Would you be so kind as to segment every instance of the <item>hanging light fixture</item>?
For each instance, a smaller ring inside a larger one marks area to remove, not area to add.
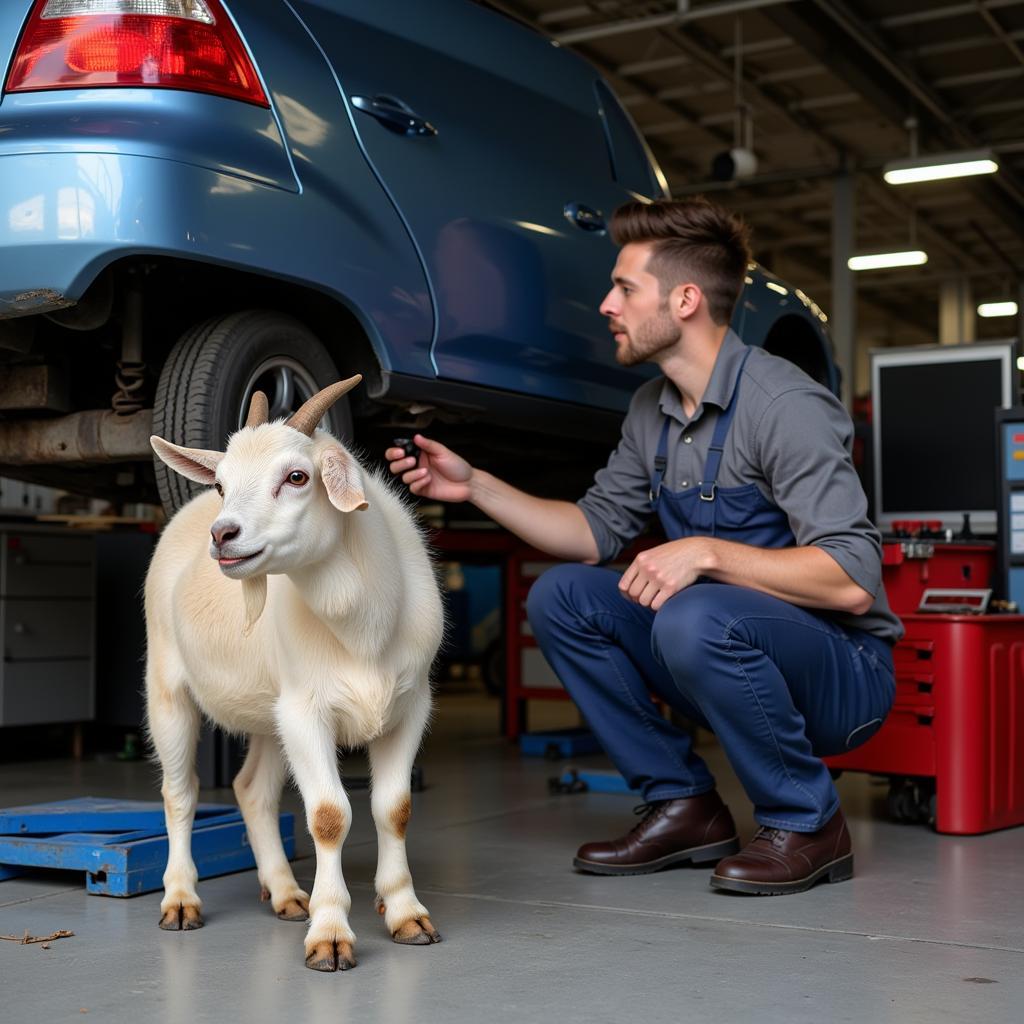
[[[999,165],[994,152],[989,149],[975,150],[915,156],[889,162],[884,165],[883,176],[887,183],[897,185],[949,179],[998,172]]]
[[[978,305],[977,310],[978,315],[985,318],[1005,317],[1016,316],[1018,312],[1018,303],[1009,299],[1008,301],[997,301],[982,303]]]
[[[928,260],[927,252],[917,248],[916,227],[916,208],[912,205],[910,210],[909,233],[909,247],[904,250],[898,250],[853,256],[848,259],[848,266],[851,270],[858,271],[924,265]]]
[[[926,251],[916,250],[909,250],[859,255],[848,258],[848,266],[851,270],[858,271],[922,265],[927,262],[928,258]]]
[[[972,150],[941,153],[920,154],[918,150],[918,121],[912,116],[905,119],[904,126],[908,132],[909,156],[890,161],[883,166],[883,178],[888,184],[899,185],[949,179],[996,172],[1000,167],[992,149],[987,148]]]
[[[743,50],[741,17],[736,17],[734,24],[734,95],[735,109],[734,144],[732,148],[716,154],[711,162],[711,177],[717,181],[728,181],[749,178],[756,174],[758,161],[753,145],[753,120],[750,105],[743,99],[742,58]]]

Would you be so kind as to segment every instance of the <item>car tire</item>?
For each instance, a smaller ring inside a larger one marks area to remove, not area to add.
[[[229,435],[244,425],[252,392],[264,389],[270,401],[272,419],[287,415],[318,390],[339,379],[338,370],[324,346],[304,324],[287,314],[264,310],[248,310],[212,319],[191,328],[180,337],[162,367],[154,402],[153,432],[174,443],[200,449],[224,450]],[[183,477],[155,458],[156,479],[161,501],[169,517],[205,488]],[[341,439],[352,439],[352,418],[347,398],[334,405],[321,424]]]

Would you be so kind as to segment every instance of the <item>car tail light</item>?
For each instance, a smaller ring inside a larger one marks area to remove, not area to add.
[[[207,92],[269,107],[264,91],[243,43],[219,0],[37,0],[20,40],[6,85],[7,92],[104,87],[155,87]]]

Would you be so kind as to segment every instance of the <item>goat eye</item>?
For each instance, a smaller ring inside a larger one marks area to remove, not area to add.
[[[295,486],[302,486],[309,480],[309,475],[302,471],[292,471],[287,478],[289,483]]]
[[[216,491],[218,495],[223,496],[223,487],[218,481],[214,486]]]

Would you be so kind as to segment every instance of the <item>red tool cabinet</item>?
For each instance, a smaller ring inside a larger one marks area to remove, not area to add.
[[[860,748],[825,760],[832,770],[852,770],[891,776],[890,809],[897,818],[932,821],[940,833],[975,834],[1024,823],[1024,615],[917,614],[917,609],[926,588],[988,588],[995,568],[995,547],[982,544],[947,544],[913,541],[883,545],[883,583],[893,611],[901,617],[907,633],[894,649],[896,692],[894,706],[880,731]]]
[[[899,616],[916,613],[926,588],[989,588],[995,570],[996,554],[993,544],[975,543],[944,543],[925,540],[910,540],[905,542],[884,543],[883,548],[883,583],[892,611]]]
[[[907,634],[894,650],[897,691],[894,706],[883,727],[866,744],[846,754],[825,759],[830,768],[931,781],[934,824],[938,832],[970,835],[1024,823],[1024,615],[908,615],[902,616]]]

